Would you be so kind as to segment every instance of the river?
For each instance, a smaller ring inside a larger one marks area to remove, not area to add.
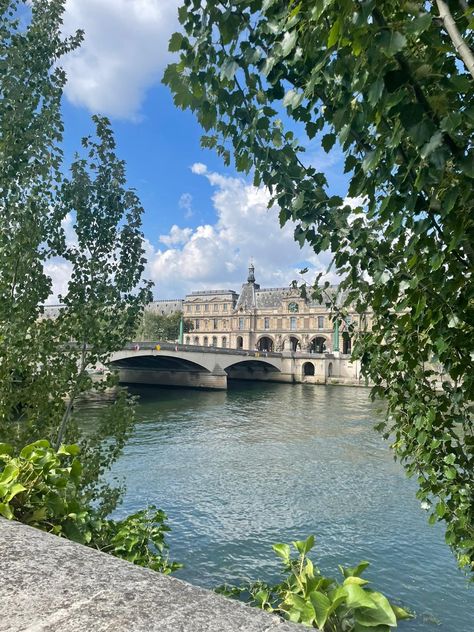
[[[111,475],[126,481],[127,490],[119,516],[154,503],[167,512],[172,530],[168,537],[172,557],[186,565],[175,576],[205,587],[251,579],[277,579],[278,563],[271,548],[272,543],[302,539],[313,533],[317,539],[312,558],[324,572],[337,577],[337,563],[351,566],[366,558],[371,565],[364,575],[381,591],[417,613],[416,620],[400,623],[400,630],[418,632],[441,630],[445,632],[470,632],[474,631],[473,594],[444,541],[442,525],[428,526],[426,513],[415,496],[417,482],[407,479],[401,466],[394,460],[387,443],[372,429],[381,416],[380,406],[368,401],[368,390],[348,387],[235,382],[226,392],[145,387],[130,389],[139,396],[138,421],[132,437]],[[87,409],[89,419],[95,415],[94,404]]]

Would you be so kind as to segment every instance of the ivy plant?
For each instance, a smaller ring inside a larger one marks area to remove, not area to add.
[[[90,504],[84,494],[81,479],[84,475],[79,446],[75,444],[62,445],[56,451],[47,440],[40,440],[26,446],[18,452],[9,444],[0,444],[0,515],[109,553],[138,565],[168,574],[181,567],[179,563],[169,560],[165,535],[169,530],[166,513],[153,506],[118,520],[104,518],[99,511]]]
[[[270,584],[260,581],[240,586],[223,586],[217,589],[219,593],[241,600],[251,605],[279,615],[288,620],[327,632],[388,632],[392,628],[396,627],[399,620],[412,618],[411,614],[403,608],[393,604],[382,594],[369,588],[369,581],[360,577],[369,564],[366,560],[353,567],[338,567],[343,577],[342,583],[323,575],[307,555],[314,546],[314,536],[309,536],[306,540],[292,542],[296,555],[292,554],[291,547],[287,544],[281,543],[273,545],[274,552],[281,559],[285,576],[278,584]]]

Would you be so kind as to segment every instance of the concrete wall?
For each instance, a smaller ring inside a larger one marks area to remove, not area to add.
[[[134,565],[86,547],[23,525],[0,518],[0,602],[1,606],[0,631],[5,632],[264,632],[297,632],[301,626],[283,622],[276,617],[220,596],[212,592]]]

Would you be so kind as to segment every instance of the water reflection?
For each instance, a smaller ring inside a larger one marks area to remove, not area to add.
[[[415,483],[408,480],[379,435],[372,429],[380,414],[379,407],[369,401],[365,389],[305,385],[235,384],[227,393],[144,387],[131,391],[140,396],[137,427],[113,474],[125,477],[128,490],[121,512],[131,512],[151,502],[161,506],[170,516],[172,555],[187,565],[178,575],[196,584],[212,587],[225,581],[237,582],[247,578],[274,579],[277,567],[270,544],[316,534],[319,566],[331,573],[337,573],[337,563],[352,565],[365,558],[372,563],[369,576],[380,589],[398,598],[421,614],[416,621],[404,624],[403,631],[433,630],[430,618],[440,619],[443,631],[469,632],[474,629],[471,593],[444,542],[441,526],[429,527],[415,497]],[[97,401],[84,412],[92,419]]]

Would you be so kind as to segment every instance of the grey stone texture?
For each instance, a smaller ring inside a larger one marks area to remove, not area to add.
[[[278,618],[171,577],[164,576],[86,547],[15,522],[0,518],[0,632],[7,632],[130,632],[288,632],[300,630],[301,626],[283,622]]]

